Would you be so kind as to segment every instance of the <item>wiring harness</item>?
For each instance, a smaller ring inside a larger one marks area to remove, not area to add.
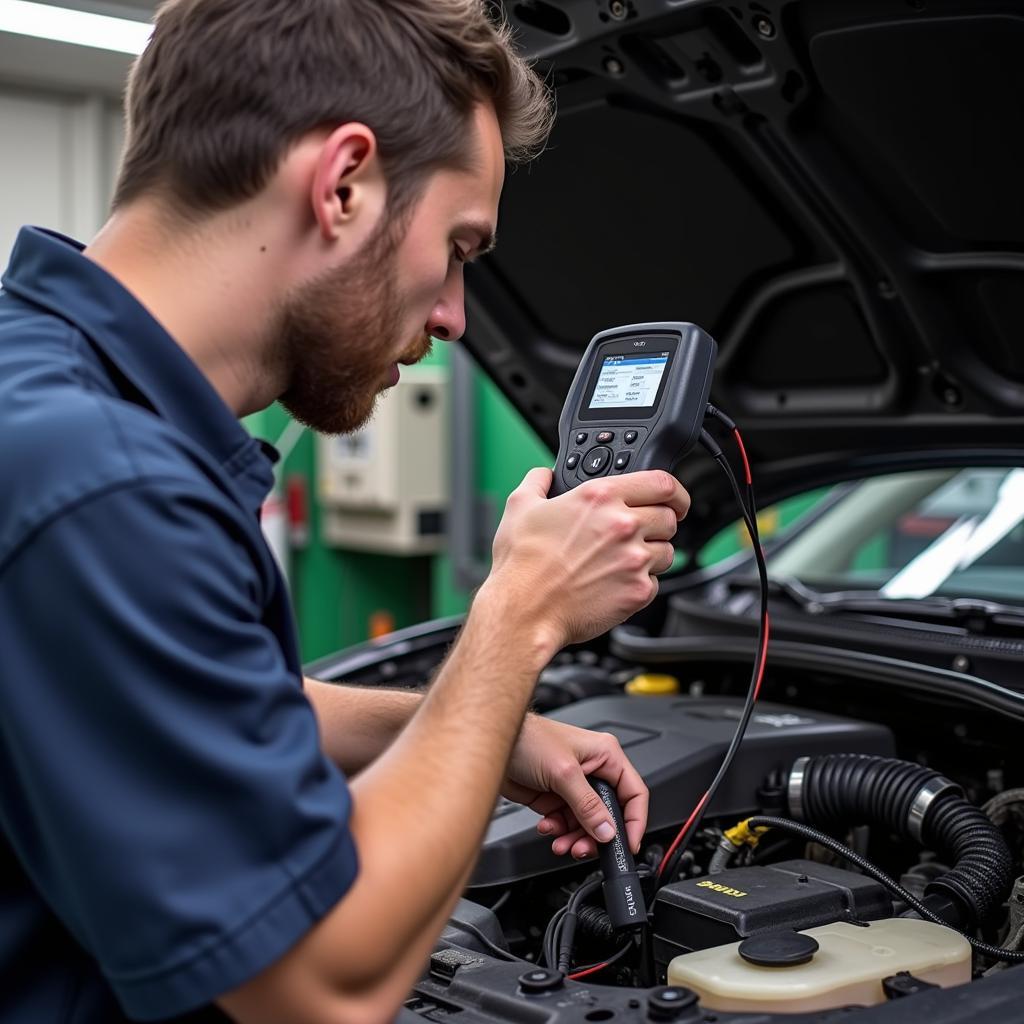
[[[770,633],[767,568],[758,530],[756,503],[749,460],[741,434],[734,421],[714,406],[708,404],[705,421],[714,420],[730,432],[741,458],[744,486],[742,491],[732,466],[717,442],[707,430],[701,430],[700,444],[718,464],[730,483],[750,539],[759,575],[761,595],[757,652],[743,710],[729,746],[717,773],[701,799],[694,808],[655,869],[644,874],[643,880],[653,879],[654,890],[672,880],[691,839],[698,830],[705,811],[710,804],[731,766],[745,734],[763,683]],[[601,879],[591,879],[575,891],[566,906],[557,911],[549,923],[543,942],[543,951],[546,963],[574,980],[596,974],[618,962],[635,949],[641,949],[642,970],[650,972],[650,935],[646,923],[639,935],[631,935],[613,955],[603,962],[573,968],[572,952],[577,929],[581,921],[592,934],[608,939],[616,935],[605,915],[601,921],[583,901],[601,886]]]
[[[761,595],[757,653],[743,711],[729,747],[718,771],[704,795],[693,810],[667,850],[658,867],[656,887],[660,887],[673,879],[690,839],[698,831],[705,812],[729,770],[744,736],[759,695],[764,676],[770,632],[768,608],[768,581],[767,568],[758,530],[756,503],[749,461],[740,431],[729,417],[714,406],[708,405],[708,418],[716,420],[731,432],[742,460],[745,488],[742,492],[732,467],[715,439],[705,430],[701,432],[700,443],[722,469],[729,481],[741,511],[751,542],[760,582]]]

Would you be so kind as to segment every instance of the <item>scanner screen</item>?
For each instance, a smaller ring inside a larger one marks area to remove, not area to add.
[[[655,403],[662,378],[667,367],[670,352],[636,355],[620,354],[607,356],[604,360],[589,407],[595,409],[637,407],[652,407]]]

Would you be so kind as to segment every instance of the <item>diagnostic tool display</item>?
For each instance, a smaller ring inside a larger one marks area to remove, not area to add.
[[[623,355],[610,355],[605,358],[590,405],[591,409],[597,408],[637,406],[650,407],[654,405],[662,377],[668,364],[670,353],[665,352],[645,357],[631,357]]]
[[[660,469],[671,471],[698,441],[707,406],[717,348],[715,341],[699,327],[688,323],[652,323],[626,326],[602,332],[591,341],[575,377],[561,415],[559,427],[560,446],[551,496],[560,494],[589,479],[639,470]]]

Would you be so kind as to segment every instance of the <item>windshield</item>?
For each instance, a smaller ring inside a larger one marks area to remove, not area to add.
[[[968,468],[910,472],[865,480],[802,529],[798,528],[769,562],[771,576],[793,577],[819,590],[871,589],[886,598],[977,597],[1001,601],[1024,601],[1024,469]]]

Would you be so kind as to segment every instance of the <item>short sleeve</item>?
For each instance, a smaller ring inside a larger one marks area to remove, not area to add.
[[[192,481],[134,481],[90,498],[42,528],[0,572],[0,619],[5,640],[0,669],[0,816],[11,844],[41,896],[103,971],[129,1016],[143,1021],[173,1016],[207,1004],[276,961],[347,892],[358,866],[348,826],[350,799],[343,776],[321,753],[315,716],[273,633],[263,623],[264,586],[240,506]]]

